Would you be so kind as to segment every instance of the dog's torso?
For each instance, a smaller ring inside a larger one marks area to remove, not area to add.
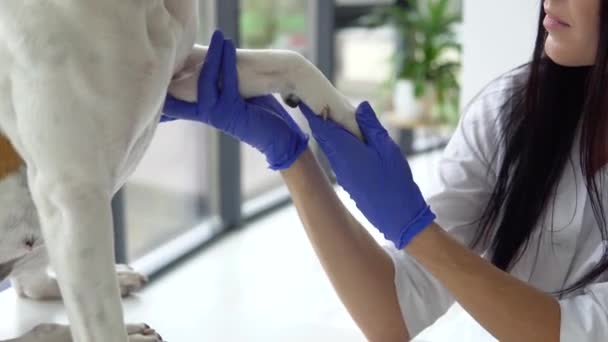
[[[43,1],[5,0],[0,3],[0,66],[0,127],[0,131],[9,137],[25,160],[30,161],[29,151],[23,149],[17,132],[19,112],[30,111],[32,106],[36,106],[36,98],[43,90],[33,88],[31,83],[68,83],[71,94],[51,100],[61,102],[79,99],[90,104],[115,121],[108,126],[108,118],[100,119],[90,113],[75,112],[66,114],[61,118],[68,121],[72,115],[88,115],[87,124],[96,127],[98,144],[105,147],[103,164],[115,168],[109,171],[113,179],[109,180],[115,191],[133,170],[147,147],[154,132],[164,96],[159,90],[166,89],[171,76],[179,71],[192,48],[196,31],[196,2],[191,0],[124,0],[84,1],[55,0]],[[65,153],[78,153],[77,146],[71,146],[74,150]],[[68,124],[64,129],[73,130]],[[122,86],[116,87],[118,79]],[[27,103],[23,98],[31,98]]]

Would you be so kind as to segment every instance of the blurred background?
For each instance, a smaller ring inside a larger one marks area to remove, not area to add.
[[[169,340],[224,341],[355,341],[363,338],[335,295],[311,249],[279,174],[267,169],[264,158],[252,149],[201,125],[188,122],[172,122],[161,125],[143,161],[113,202],[117,261],[130,263],[151,277],[152,283],[143,293],[150,306],[168,308],[151,316],[150,321]],[[462,109],[488,81],[530,59],[533,44],[539,1],[516,0],[201,0],[198,43],[206,45],[214,28],[220,28],[242,48],[295,50],[311,60],[355,105],[364,100],[369,100],[410,161],[415,178],[426,195],[435,190],[437,162],[457,123]],[[335,189],[357,217],[365,221],[340,188]],[[313,149],[330,177],[332,173],[312,142]],[[303,128],[309,129],[297,111],[289,109]],[[180,317],[169,316],[173,305],[181,311]],[[381,244],[383,239],[365,222]]]

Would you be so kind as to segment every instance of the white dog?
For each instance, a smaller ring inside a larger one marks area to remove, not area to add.
[[[93,342],[158,341],[145,326],[124,326],[120,300],[120,288],[113,260],[111,198],[135,168],[153,136],[167,90],[177,97],[186,100],[196,100],[196,77],[207,50],[201,47],[193,48],[197,22],[197,0],[1,0],[0,5],[0,131],[12,144],[26,165],[27,180],[51,264],[55,272],[71,325],[71,333],[75,342]],[[239,51],[238,58],[241,91],[244,97],[276,92],[304,100],[317,112],[327,114],[359,136],[353,108],[331,85],[313,65],[295,53],[271,51]],[[57,330],[55,325],[38,328],[38,335],[50,334],[46,340],[61,341],[50,337]]]

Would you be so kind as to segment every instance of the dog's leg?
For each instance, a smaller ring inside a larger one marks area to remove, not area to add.
[[[240,91],[244,97],[258,96],[270,93],[280,93],[287,104],[293,107],[297,106],[300,100],[308,104],[315,112],[331,118],[360,138],[362,136],[355,118],[355,108],[324,76],[315,66],[298,53],[289,51],[271,50],[237,50]],[[169,89],[173,95],[183,100],[196,101],[196,86],[197,78],[208,48],[196,45],[183,70],[175,76]]]
[[[73,332],[75,341],[101,341],[100,337],[106,337],[105,341],[127,341],[127,334],[123,327],[123,317],[119,299],[120,295],[116,276],[113,269],[112,220],[110,204],[111,195],[108,189],[112,188],[110,184],[103,184],[103,176],[98,174],[93,168],[103,168],[103,164],[85,160],[82,172],[75,170],[59,170],[39,162],[34,156],[28,170],[32,194],[40,215],[43,234],[49,249],[49,255],[58,276],[69,318],[74,328]],[[91,297],[104,298],[100,301],[91,301]],[[103,279],[95,275],[111,275]],[[90,175],[91,179],[86,179],[85,173]],[[94,149],[89,152],[95,154]]]

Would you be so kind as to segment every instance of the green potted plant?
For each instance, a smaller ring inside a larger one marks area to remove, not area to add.
[[[460,55],[461,47],[456,38],[455,25],[461,21],[460,15],[451,9],[449,0],[409,0],[393,6],[377,10],[363,20],[367,26],[393,25],[398,38],[398,46],[395,54],[394,107],[396,114],[406,115],[413,119],[429,118],[433,116],[443,122],[454,123],[458,116],[459,85],[457,76],[460,69]]]

